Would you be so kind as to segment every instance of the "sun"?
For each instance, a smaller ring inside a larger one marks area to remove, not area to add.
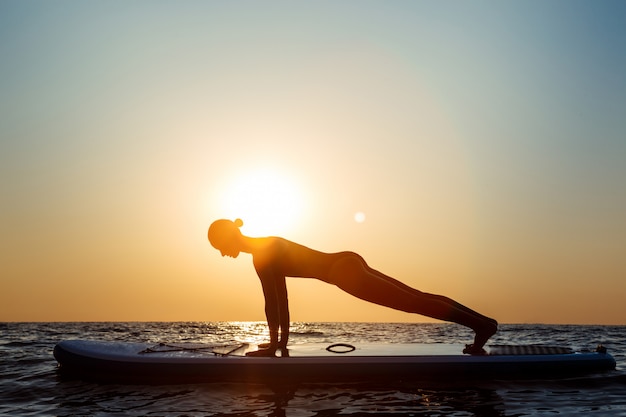
[[[245,232],[254,235],[274,235],[287,232],[295,226],[302,214],[304,204],[301,190],[292,177],[275,169],[262,168],[247,171],[239,174],[230,182],[226,184],[220,199],[226,216],[232,220],[240,217],[244,222]]]

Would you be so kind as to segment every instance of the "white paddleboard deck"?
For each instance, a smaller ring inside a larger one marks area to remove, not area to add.
[[[170,343],[159,344],[78,340],[67,340],[57,344],[53,352],[62,373],[96,381],[135,383],[237,382],[320,382],[406,380],[433,380],[537,378],[555,378],[607,371],[615,368],[615,359],[604,351],[575,352],[568,348],[537,346],[486,346],[487,355],[475,356],[461,354],[464,346],[452,344],[399,344],[367,343],[354,345],[304,344],[290,346],[284,357],[279,350],[276,357],[249,357],[245,353],[257,350],[257,346],[250,344],[214,345]]]

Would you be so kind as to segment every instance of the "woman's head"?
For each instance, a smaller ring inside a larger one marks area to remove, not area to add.
[[[208,229],[208,239],[212,246],[221,252],[222,256],[230,256],[235,258],[239,255],[240,249],[240,242],[242,235],[239,229],[243,224],[242,219],[236,219],[234,222],[226,219],[221,219],[213,222]]]

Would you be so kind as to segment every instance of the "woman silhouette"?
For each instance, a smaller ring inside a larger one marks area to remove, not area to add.
[[[497,322],[466,307],[447,297],[422,292],[406,285],[369,267],[361,256],[352,252],[323,253],[279,237],[266,237],[256,238],[243,235],[239,229],[244,223],[239,219],[233,221],[221,219],[212,223],[208,231],[208,238],[212,246],[224,256],[235,258],[242,252],[252,254],[254,267],[261,282],[265,300],[265,311],[270,333],[270,342],[268,347],[253,353],[259,356],[273,356],[278,348],[286,348],[288,340],[290,323],[287,291],[285,277],[315,278],[336,286],[356,297],[376,304],[407,312],[414,313],[467,326],[475,332],[474,342],[466,347],[463,352],[476,355],[484,354],[483,346],[497,330]]]

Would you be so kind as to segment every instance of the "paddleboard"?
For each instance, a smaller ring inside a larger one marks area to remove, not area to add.
[[[258,349],[256,345],[246,343],[225,345],[177,343],[135,343],[111,341],[68,340],[57,343],[53,353],[63,374],[90,380],[104,382],[161,384],[207,382],[333,382],[399,380],[434,380],[537,378],[559,378],[613,370],[616,365],[614,358],[602,348],[592,351],[576,352],[568,348],[543,346],[487,346],[485,355],[475,356],[461,354],[463,346],[452,344],[386,344],[382,343],[346,344],[297,344],[277,353],[277,357],[252,357],[245,354]]]

